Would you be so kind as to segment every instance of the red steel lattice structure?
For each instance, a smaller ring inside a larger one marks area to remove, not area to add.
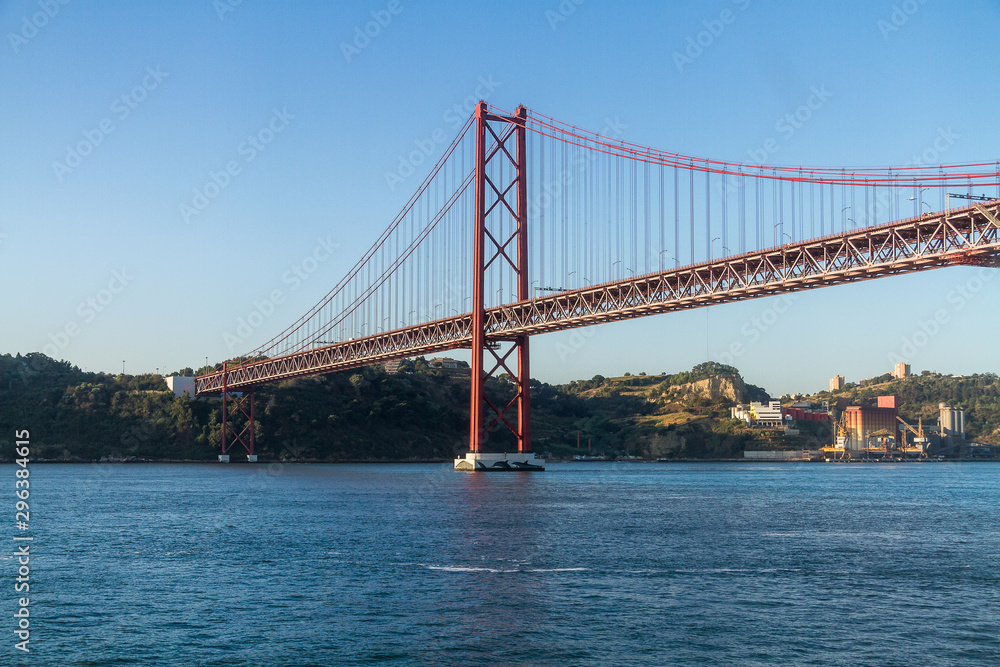
[[[978,265],[996,262],[1000,255],[1000,201],[792,244],[550,295],[484,310],[484,332],[488,340],[511,338],[712,305],[920,271],[958,264]],[[465,314],[279,357],[246,363],[233,369],[197,377],[198,394],[219,393],[226,385],[231,392],[288,379],[311,376],[434,352],[473,347],[473,314]]]
[[[197,394],[223,394],[223,453],[238,445],[254,452],[253,389],[261,385],[459,348],[471,349],[470,452],[480,452],[491,429],[507,429],[516,439],[518,452],[531,452],[529,335],[953,265],[997,266],[1000,255],[1000,200],[968,195],[988,203],[921,216],[925,189],[995,186],[1000,197],[1000,162],[897,170],[757,167],[719,162],[660,151],[577,129],[521,107],[509,114],[480,103],[427,178],[373,246],[318,304],[284,331],[239,362],[197,378]],[[499,404],[486,395],[487,379],[503,373],[515,387],[513,399]],[[911,189],[916,217],[899,221],[900,197]],[[536,282],[566,286],[539,290],[556,293],[534,299],[529,292],[529,265]],[[674,254],[675,267],[663,271],[663,254]],[[718,241],[728,257],[714,259],[714,243]],[[570,290],[574,273],[589,285]],[[529,188],[532,196],[532,239],[529,245]],[[790,242],[765,248],[767,236]],[[452,309],[454,316],[438,318],[437,308]],[[617,264],[631,276],[615,278]],[[583,192],[566,195],[571,182]],[[528,136],[536,149],[529,161]]]
[[[527,220],[525,109],[522,105],[511,118],[490,113],[484,101],[476,109],[476,164],[474,225],[473,282],[471,325],[471,364],[470,451],[479,453],[484,439],[494,426],[501,423],[516,437],[518,452],[530,452],[530,397],[529,344],[526,332],[504,335],[501,331],[487,337],[487,318],[484,295],[487,269],[496,262],[502,271],[512,271],[516,279],[517,298],[520,303],[528,300],[528,243]],[[515,395],[506,405],[498,406],[485,393],[486,380],[501,370],[506,372],[515,385]],[[517,362],[515,371],[507,361],[515,351]],[[492,421],[486,425],[486,406],[492,414]],[[518,412],[513,423],[509,416],[513,408]],[[490,168],[493,161],[500,161],[499,168]],[[484,364],[484,356],[489,357],[490,369]],[[504,351],[502,343],[509,345]]]
[[[250,455],[254,454],[255,439],[254,434],[255,429],[254,408],[255,387],[251,386],[249,392],[241,391],[233,391],[228,385],[228,363],[224,363],[222,371],[222,431],[221,438],[222,454],[226,455],[233,446],[241,445]],[[235,407],[236,416],[242,419],[242,429],[229,416],[229,408],[230,400]]]

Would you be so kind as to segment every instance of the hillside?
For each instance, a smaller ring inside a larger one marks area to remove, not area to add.
[[[563,458],[582,453],[692,459],[740,457],[745,448],[817,448],[825,435],[816,424],[807,424],[798,438],[753,429],[729,418],[729,408],[735,401],[769,400],[765,390],[745,382],[735,368],[710,362],[678,374],[603,376],[556,386],[532,381],[534,450]],[[438,370],[420,358],[404,365],[400,374],[388,374],[378,366],[286,382],[258,389],[255,406],[257,452],[264,459],[392,461],[450,459],[467,448],[469,381],[461,372]],[[131,376],[90,373],[38,353],[24,356],[0,355],[0,451],[9,459],[14,429],[30,429],[34,457],[61,460],[94,460],[113,458],[212,460],[221,447],[221,402],[174,397],[160,375]],[[865,402],[884,392],[902,396],[904,417],[936,418],[938,401],[966,407],[969,435],[995,443],[1000,423],[1000,384],[994,374],[963,378],[931,376],[852,387],[837,395]],[[502,376],[489,382],[488,391],[501,404],[513,397],[513,386]],[[489,448],[500,451],[515,446],[509,433],[494,431]],[[823,391],[814,400],[837,398]]]
[[[419,460],[452,458],[467,447],[469,384],[466,376],[433,368],[419,358],[402,366],[404,372],[390,376],[378,366],[286,382],[257,390],[256,448],[261,457],[307,460]],[[161,376],[90,373],[40,354],[22,356],[0,355],[0,430],[6,443],[15,429],[30,429],[35,458],[78,460],[115,458],[211,460],[221,448],[220,402],[173,397]],[[745,384],[734,368],[707,365],[674,375],[596,378],[559,387],[532,381],[534,448],[565,457],[588,449],[610,455],[675,456],[694,458],[737,456],[756,435],[725,419],[732,396],[766,396],[760,389]],[[488,391],[502,404],[513,396],[513,386],[503,376],[489,382]],[[489,444],[495,450],[514,448],[511,434],[495,430]]]

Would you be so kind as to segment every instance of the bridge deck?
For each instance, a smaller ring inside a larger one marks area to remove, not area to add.
[[[960,264],[995,264],[1000,256],[1000,200],[987,203],[847,232],[587,287],[488,309],[486,313],[487,339],[501,341],[520,335],[562,330],[692,308]],[[223,389],[240,390],[293,378],[317,375],[403,358],[471,346],[471,313],[246,364],[230,368],[224,381],[222,371],[197,377],[198,394],[220,393]]]

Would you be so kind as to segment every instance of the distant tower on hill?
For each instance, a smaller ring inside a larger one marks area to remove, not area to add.
[[[911,368],[910,364],[900,362],[895,365],[893,373],[893,377],[900,379],[908,377],[911,375]]]
[[[844,385],[845,380],[843,376],[839,375],[829,380],[829,387],[830,391],[838,391],[842,389]]]

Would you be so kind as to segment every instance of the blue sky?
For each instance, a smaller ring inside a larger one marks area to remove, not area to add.
[[[200,365],[230,356],[223,336],[276,288],[285,297],[249,343],[261,343],[306,311],[352,266],[408,198],[422,174],[391,190],[385,177],[402,155],[437,129],[453,131],[452,118],[478,93],[507,110],[520,104],[594,131],[617,118],[627,140],[678,152],[744,162],[769,139],[777,139],[776,163],[814,165],[888,165],[908,163],[948,135],[940,162],[1000,159],[997,30],[1000,2],[842,1],[834,11],[822,3],[704,2],[358,2],[55,2],[0,2],[0,197],[4,203],[0,217],[0,352],[43,351],[91,370],[148,372]],[[888,372],[892,354],[907,359],[915,368],[960,374],[1000,370],[990,344],[1000,319],[1000,279],[975,269],[955,268],[803,293],[790,302],[759,300],[532,338],[533,376],[550,383],[627,372],[676,372],[710,358],[735,364],[749,380],[775,393],[819,390],[837,372],[852,380]],[[790,136],[776,127],[783,116],[805,102],[813,85],[830,91],[829,99]],[[366,43],[350,48],[358,29],[379,18],[385,25]],[[267,145],[246,142],[266,129]],[[740,355],[728,356],[733,343],[744,344]],[[195,201],[206,188],[216,196]],[[72,155],[81,142],[88,155]]]

